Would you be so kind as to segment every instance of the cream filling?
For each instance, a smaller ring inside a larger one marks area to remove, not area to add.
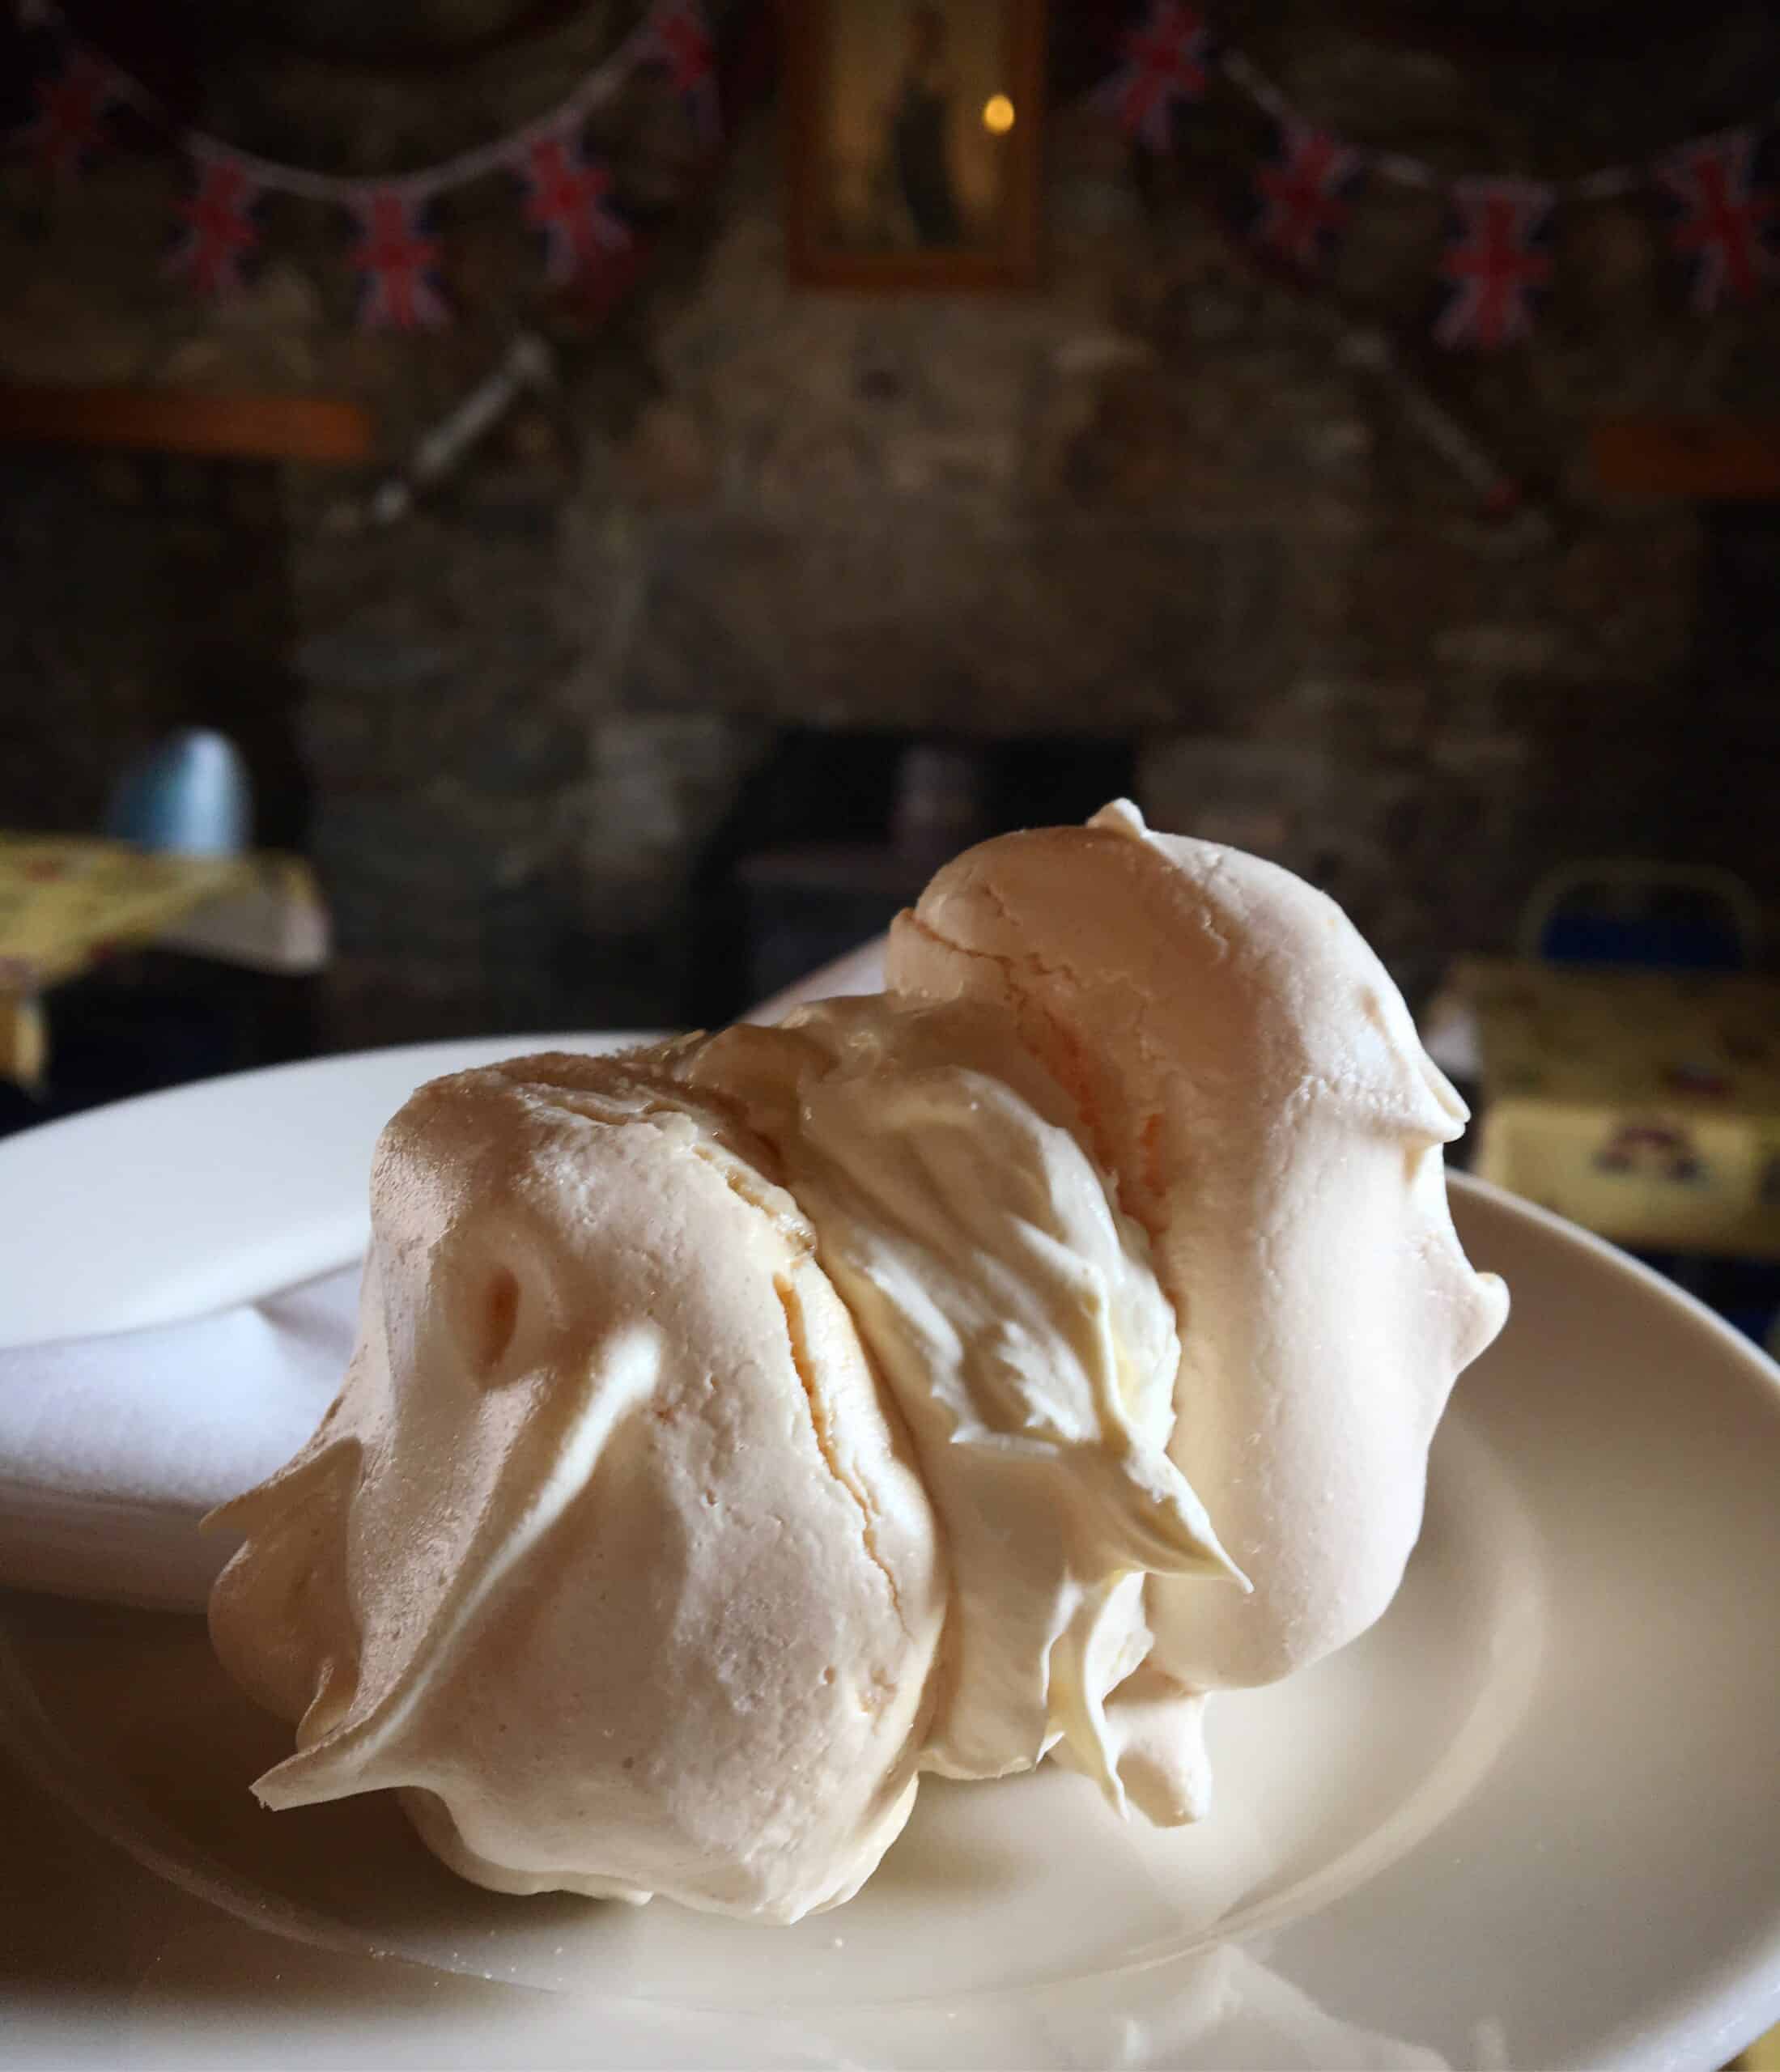
[[[1145,1574],[1240,1581],[1195,1492],[1168,1456],[1179,1346],[1174,1314],[1150,1265],[1149,1246],[1064,1121],[1065,1098],[992,1020],[964,1009],[915,1009],[873,998],[822,1003],[778,1030],[731,1030],[693,1053],[685,1070],[701,1093],[733,1103],[778,1153],[785,1183],[815,1231],[818,1257],[903,1416],[948,1543],[952,1582],[941,1693],[923,1765],[958,1777],[992,1777],[1032,1766],[1048,1748],[1094,1778],[1121,1813],[1128,1792],[1153,1819],[1192,1818],[1204,1805],[1196,1698],[1164,1679],[1138,1677],[1153,1644],[1144,1609]]]

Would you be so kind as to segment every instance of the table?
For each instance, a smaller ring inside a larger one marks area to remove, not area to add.
[[[1468,958],[1457,965],[1447,992],[1475,1015],[1483,1107],[1474,1169],[1481,1174],[1624,1245],[1780,1259],[1780,983],[1753,976],[1570,966],[1514,960]]]
[[[269,851],[236,857],[193,857],[145,852],[123,843],[93,839],[44,837],[0,832],[0,1075],[30,1087],[41,1083],[48,1061],[42,1000],[50,987],[79,975],[113,949],[155,945],[274,971],[319,970],[328,954],[327,912],[310,868],[299,858]]]

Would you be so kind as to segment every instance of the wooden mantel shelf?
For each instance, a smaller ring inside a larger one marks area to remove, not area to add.
[[[1592,430],[1591,452],[1596,479],[1601,489],[1610,492],[1701,500],[1780,499],[1780,418],[1741,419],[1724,418],[1639,416],[1599,421]]]
[[[366,461],[375,453],[374,423],[368,411],[348,401],[300,396],[212,394],[176,389],[0,385],[0,444],[54,444],[141,449],[241,460],[285,461],[341,465]]]

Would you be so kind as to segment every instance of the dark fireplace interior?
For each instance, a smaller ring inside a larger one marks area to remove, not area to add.
[[[899,909],[912,903],[938,864],[972,843],[1017,827],[1080,821],[1132,786],[1136,762],[1132,744],[1088,737],[1007,741],[978,737],[792,729],[778,737],[741,790],[699,867],[694,909],[705,945],[688,986],[689,1020],[717,1025],[882,931]]]

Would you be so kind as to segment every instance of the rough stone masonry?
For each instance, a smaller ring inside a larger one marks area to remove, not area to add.
[[[1308,296],[1258,274],[1219,217],[1260,140],[1241,109],[1217,108],[1179,165],[1144,170],[1077,93],[1062,33],[1047,172],[1047,283],[1030,297],[857,298],[793,289],[784,272],[776,109],[755,110],[718,185],[686,205],[642,292],[599,326],[539,297],[535,261],[508,196],[474,190],[448,214],[448,264],[461,321],[446,335],[390,340],[355,331],[337,229],[296,205],[270,213],[267,265],[234,305],[198,308],[155,272],[174,176],[159,159],[128,155],[49,200],[15,170],[0,189],[0,376],[345,394],[372,405],[392,458],[484,372],[521,324],[552,336],[562,388],[522,406],[412,517],[381,531],[348,522],[375,479],[73,452],[0,453],[0,614],[8,685],[0,822],[89,826],[124,755],[197,710],[247,741],[274,823],[313,853],[338,915],[330,1034],[342,1042],[485,1027],[677,1021],[686,987],[684,908],[696,862],[743,780],[783,727],[1129,737],[1151,818],[1271,852],[1340,896],[1415,994],[1455,949],[1502,945],[1539,872],[1572,855],[1672,853],[1771,877],[1772,680],[1747,656],[1703,679],[1694,639],[1702,518],[1686,503],[1604,499],[1588,473],[1586,429],[1603,410],[1754,413],[1770,405],[1777,304],[1706,321],[1680,309],[1642,201],[1595,206],[1568,226],[1553,304],[1529,349],[1430,366],[1436,391],[1530,492],[1536,529],[1493,521],[1349,345],[1356,325],[1417,338],[1434,203],[1383,192],[1359,209],[1328,294]],[[1650,54],[1592,49],[1560,9],[1535,62],[1515,44],[1336,25],[1304,0],[1279,0],[1232,20],[1294,100],[1365,142],[1416,151],[1445,168],[1566,175],[1747,113],[1775,59],[1757,9],[1731,9]],[[232,45],[206,79],[202,121],[283,156],[372,172],[439,155],[548,104],[621,27],[626,9],[601,6],[450,70],[439,92],[342,57],[273,62]],[[644,96],[608,115],[605,142],[645,211],[686,187],[668,109]],[[457,0],[441,36],[503,12],[497,0]]]

